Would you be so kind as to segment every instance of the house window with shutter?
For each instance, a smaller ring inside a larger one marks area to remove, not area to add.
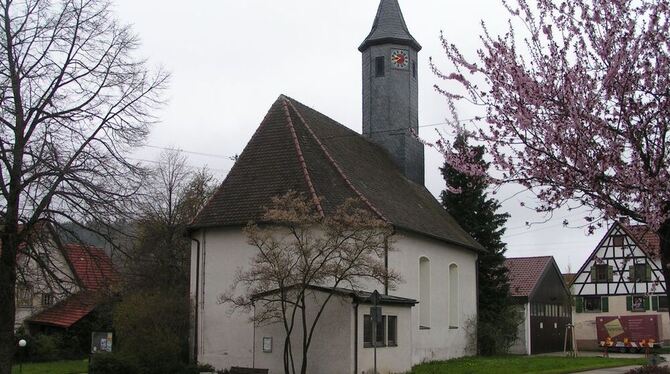
[[[651,281],[651,268],[648,264],[644,263],[637,263],[639,264],[634,264],[629,267],[629,273],[630,271],[629,277],[631,281],[636,282],[646,282]]]
[[[591,270],[591,278],[592,282],[597,283],[605,283],[613,281],[613,270],[612,266],[609,266],[605,264],[599,264],[593,266]]]
[[[599,296],[584,296],[581,301],[582,305],[582,312],[608,312],[608,298]],[[577,311],[579,313],[579,307]]]
[[[651,305],[650,304],[650,298],[644,295],[634,295],[626,297],[626,306],[628,311],[639,312],[644,312],[650,310]]]

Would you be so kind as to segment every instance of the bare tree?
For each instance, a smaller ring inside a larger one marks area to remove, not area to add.
[[[15,346],[14,335],[15,291],[17,256],[22,245],[41,222],[48,222],[56,228],[68,222],[82,226],[93,223],[104,227],[124,214],[123,205],[131,201],[141,181],[139,169],[124,158],[124,154],[133,146],[144,140],[155,118],[151,113],[161,104],[160,93],[165,88],[168,75],[160,70],[152,75],[143,62],[134,56],[139,42],[128,26],[121,25],[110,12],[109,3],[103,0],[0,0],[0,242],[0,374],[9,374]]]
[[[252,322],[262,324],[280,323],[285,331],[283,354],[285,373],[307,373],[308,351],[314,337],[315,329],[326,307],[341,288],[360,290],[364,282],[377,281],[392,288],[400,281],[400,275],[386,267],[384,263],[385,253],[390,249],[389,244],[392,228],[355,200],[348,200],[331,215],[323,216],[317,213],[312,201],[294,192],[290,192],[285,195],[273,198],[271,207],[267,209],[262,221],[268,223],[261,226],[251,224],[245,228],[249,243],[258,249],[249,267],[238,271],[232,288],[220,296],[219,301],[248,312],[254,310]],[[294,330],[299,334],[301,354],[300,368],[296,370],[292,344]],[[238,286],[244,289],[243,295],[236,294]],[[324,294],[321,298],[315,296],[315,290]]]
[[[134,248],[129,251],[125,277],[130,290],[149,289],[157,289],[175,291],[183,295],[188,295],[188,286],[190,258],[190,239],[184,235],[187,227],[214,192],[217,182],[208,169],[193,170],[187,163],[187,159],[179,150],[166,150],[161,155],[158,164],[148,171],[138,218],[134,226],[137,239]]]

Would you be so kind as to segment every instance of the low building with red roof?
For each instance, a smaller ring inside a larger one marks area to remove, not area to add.
[[[511,296],[520,307],[523,314],[523,323],[519,325],[518,339],[510,349],[510,353],[521,354],[533,354],[560,351],[564,349],[564,343],[566,327],[571,321],[570,294],[564,282],[560,271],[553,257],[549,256],[531,257],[509,258],[504,262],[508,270]]]
[[[17,283],[17,309],[16,328],[26,323],[33,330],[43,327],[60,328],[69,328],[90,314],[105,298],[111,288],[118,279],[118,274],[114,269],[111,259],[102,249],[91,246],[75,244],[67,244],[60,248],[40,249],[35,256],[25,256],[21,261],[23,279]],[[41,266],[36,263],[42,261]]]

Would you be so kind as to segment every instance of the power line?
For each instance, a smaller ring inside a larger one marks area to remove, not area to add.
[[[209,170],[219,171],[220,172],[226,174],[231,170],[229,169],[226,170],[217,168],[212,168],[208,166],[201,166],[187,165],[189,164],[185,165],[185,166],[192,169],[199,170],[205,168]],[[145,159],[128,157],[129,160],[137,161],[141,162],[145,162],[153,164],[161,164],[161,162],[160,161],[150,160]]]

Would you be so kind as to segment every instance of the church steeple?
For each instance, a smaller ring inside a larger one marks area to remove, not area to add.
[[[362,52],[370,46],[379,44],[392,43],[402,44],[410,46],[418,52],[422,47],[412,36],[409,31],[406,24],[401,10],[397,0],[381,0],[371,31],[358,49]]]
[[[358,49],[362,53],[363,99],[363,134],[371,140],[386,149],[392,158],[407,178],[423,186],[424,180],[424,146],[415,136],[418,132],[418,83],[417,60],[421,46],[411,35],[406,24],[397,0],[381,0],[371,31]]]

